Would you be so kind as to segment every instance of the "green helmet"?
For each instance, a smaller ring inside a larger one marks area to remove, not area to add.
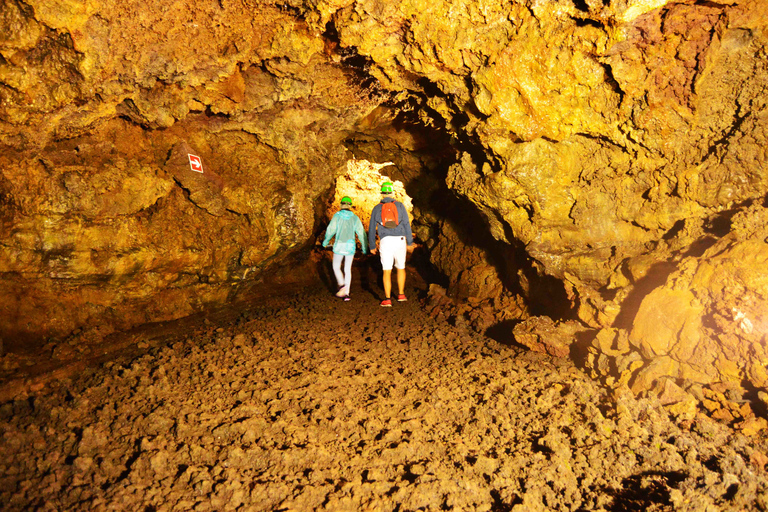
[[[345,204],[352,205],[352,201],[350,197],[346,196],[345,196],[341,198],[341,204]]]
[[[381,184],[381,193],[392,193],[393,191],[393,183],[389,181],[387,181]]]

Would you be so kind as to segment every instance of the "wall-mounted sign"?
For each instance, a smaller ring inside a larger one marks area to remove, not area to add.
[[[203,173],[202,161],[200,157],[192,154],[188,154],[189,161],[191,170],[195,172]]]

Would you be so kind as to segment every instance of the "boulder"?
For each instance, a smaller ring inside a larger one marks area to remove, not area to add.
[[[550,317],[533,317],[516,324],[513,331],[515,341],[537,352],[545,353],[555,357],[571,357],[571,347],[576,341],[576,334],[587,330],[577,321],[555,322]]]

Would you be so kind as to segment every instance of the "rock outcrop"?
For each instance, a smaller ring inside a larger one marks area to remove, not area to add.
[[[9,0],[3,6],[0,125],[0,195],[3,227],[0,253],[2,336],[11,350],[26,338],[60,336],[89,323],[123,329],[139,323],[177,318],[229,299],[247,277],[258,277],[266,266],[307,245],[315,234],[317,205],[322,203],[349,155],[340,143],[347,131],[377,105],[360,87],[354,73],[330,59],[325,43],[292,15],[275,7],[232,4],[181,5],[101,3],[77,13],[50,3],[28,4]],[[199,170],[192,165],[190,154],[200,158]]]

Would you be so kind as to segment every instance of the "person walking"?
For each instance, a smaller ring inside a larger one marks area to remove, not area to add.
[[[391,307],[392,271],[393,264],[397,271],[398,301],[406,301],[405,288],[406,276],[405,265],[407,252],[413,244],[413,238],[408,213],[404,205],[393,198],[393,184],[388,181],[382,184],[381,188],[382,200],[372,209],[368,232],[368,243],[371,254],[376,254],[376,238],[377,232],[379,237],[379,252],[383,273],[384,298],[379,305],[385,307]]]
[[[327,228],[322,246],[327,247],[331,239],[335,237],[333,248],[333,269],[337,281],[338,289],[336,296],[349,302],[352,264],[356,250],[356,235],[360,241],[363,255],[367,253],[367,248],[365,232],[362,222],[352,210],[352,199],[345,195],[340,202],[340,210],[332,218]],[[342,263],[344,268],[342,273]]]

